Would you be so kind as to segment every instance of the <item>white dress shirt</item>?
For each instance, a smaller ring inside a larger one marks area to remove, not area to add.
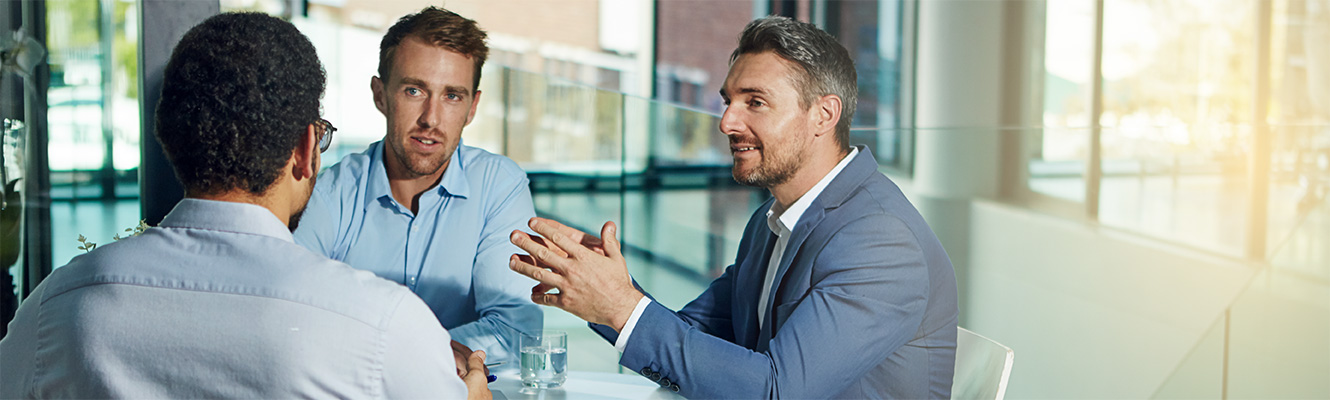
[[[759,302],[758,309],[762,311],[758,313],[759,325],[763,322],[769,296],[770,288],[783,256],[790,235],[797,222],[813,201],[859,152],[857,147],[853,147],[851,152],[846,156],[826,175],[816,184],[791,205],[781,210],[781,205],[777,202],[773,204],[771,209],[767,211],[768,227],[779,237],[773,249],[763,283],[763,288]],[[651,300],[644,296],[639,302],[615,342],[615,349],[622,353],[635,326],[642,313]]]
[[[457,376],[448,335],[424,303],[406,288],[313,253],[294,243],[288,228],[267,209],[251,204],[185,199],[160,224],[141,235],[106,244],[54,271],[21,305],[0,348],[0,398],[347,398],[424,397],[465,398],[467,389]]]

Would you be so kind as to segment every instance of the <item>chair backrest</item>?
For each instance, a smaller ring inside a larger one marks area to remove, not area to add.
[[[1014,357],[1013,350],[997,342],[968,330],[958,327],[955,369],[951,394],[951,399],[989,399],[1000,400],[1004,398]]]

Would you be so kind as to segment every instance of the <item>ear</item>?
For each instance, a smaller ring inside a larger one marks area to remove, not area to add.
[[[833,94],[829,94],[818,98],[812,106],[810,112],[810,117],[815,128],[816,136],[821,136],[827,134],[834,134],[838,123],[841,117],[842,105],[841,98]]]
[[[371,79],[371,88],[373,95],[373,100],[377,109],[386,116],[387,114],[387,110],[385,96],[385,86],[383,81],[377,76],[373,76]]]
[[[477,109],[477,107],[480,101],[482,92],[477,89],[472,97],[472,103],[464,126],[468,126],[473,120]]]
[[[298,142],[297,146],[293,152],[294,165],[292,171],[293,178],[297,181],[314,177],[318,173],[320,165],[318,144],[318,140],[314,125],[310,124],[306,126],[306,132]]]

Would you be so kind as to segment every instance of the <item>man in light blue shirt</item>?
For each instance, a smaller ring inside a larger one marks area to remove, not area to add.
[[[158,108],[156,136],[186,190],[186,197],[153,229],[82,254],[44,280],[22,304],[0,346],[0,398],[489,398],[481,351],[466,361],[466,375],[458,379],[447,332],[436,322],[425,304],[401,286],[309,251],[293,242],[292,233],[308,200],[320,162],[334,129],[319,117],[319,102],[326,78],[311,43],[289,23],[260,13],[216,15],[190,30],[179,42],[165,71],[164,87]]]
[[[509,361],[508,366],[517,366],[513,350],[521,333],[535,333],[543,325],[543,313],[529,298],[529,288],[535,282],[506,268],[508,256],[520,250],[506,239],[509,231],[524,228],[526,220],[535,215],[525,173],[510,159],[461,144],[462,129],[473,119],[481,92],[476,90],[487,51],[484,34],[473,21],[446,10],[430,7],[400,19],[382,38],[378,76],[370,79],[375,103],[387,120],[386,137],[363,152],[350,155],[323,173],[308,206],[308,218],[295,233],[296,241],[311,250],[405,285],[422,298],[453,336],[457,360],[464,360],[472,349],[484,349],[493,361]]]

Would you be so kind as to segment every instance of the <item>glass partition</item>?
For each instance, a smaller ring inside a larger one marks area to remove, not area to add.
[[[1243,257],[1247,231],[1247,216],[1251,205],[1247,153],[1241,149],[1251,141],[1251,126],[1217,125],[1209,126],[1169,125],[1164,126],[1104,128],[1101,137],[1103,153],[1099,219],[1104,224],[1165,238],[1227,255]]]
[[[1330,336],[1330,246],[1330,203],[1326,190],[1330,185],[1330,126],[1283,126],[1272,129],[1273,148],[1270,176],[1269,223],[1270,256],[1267,267],[1260,272],[1217,320],[1155,394],[1156,398],[1196,397],[1259,398],[1330,398],[1330,384],[1323,378],[1330,375]]]
[[[49,86],[44,88],[47,101],[47,131],[50,180],[51,253],[53,266],[58,268],[83,251],[78,249],[80,234],[96,244],[110,243],[114,235],[137,225],[139,218],[138,170],[140,153],[140,109],[138,97],[138,5],[134,2],[115,0],[64,0],[44,2],[47,34],[45,44],[50,73]]]

